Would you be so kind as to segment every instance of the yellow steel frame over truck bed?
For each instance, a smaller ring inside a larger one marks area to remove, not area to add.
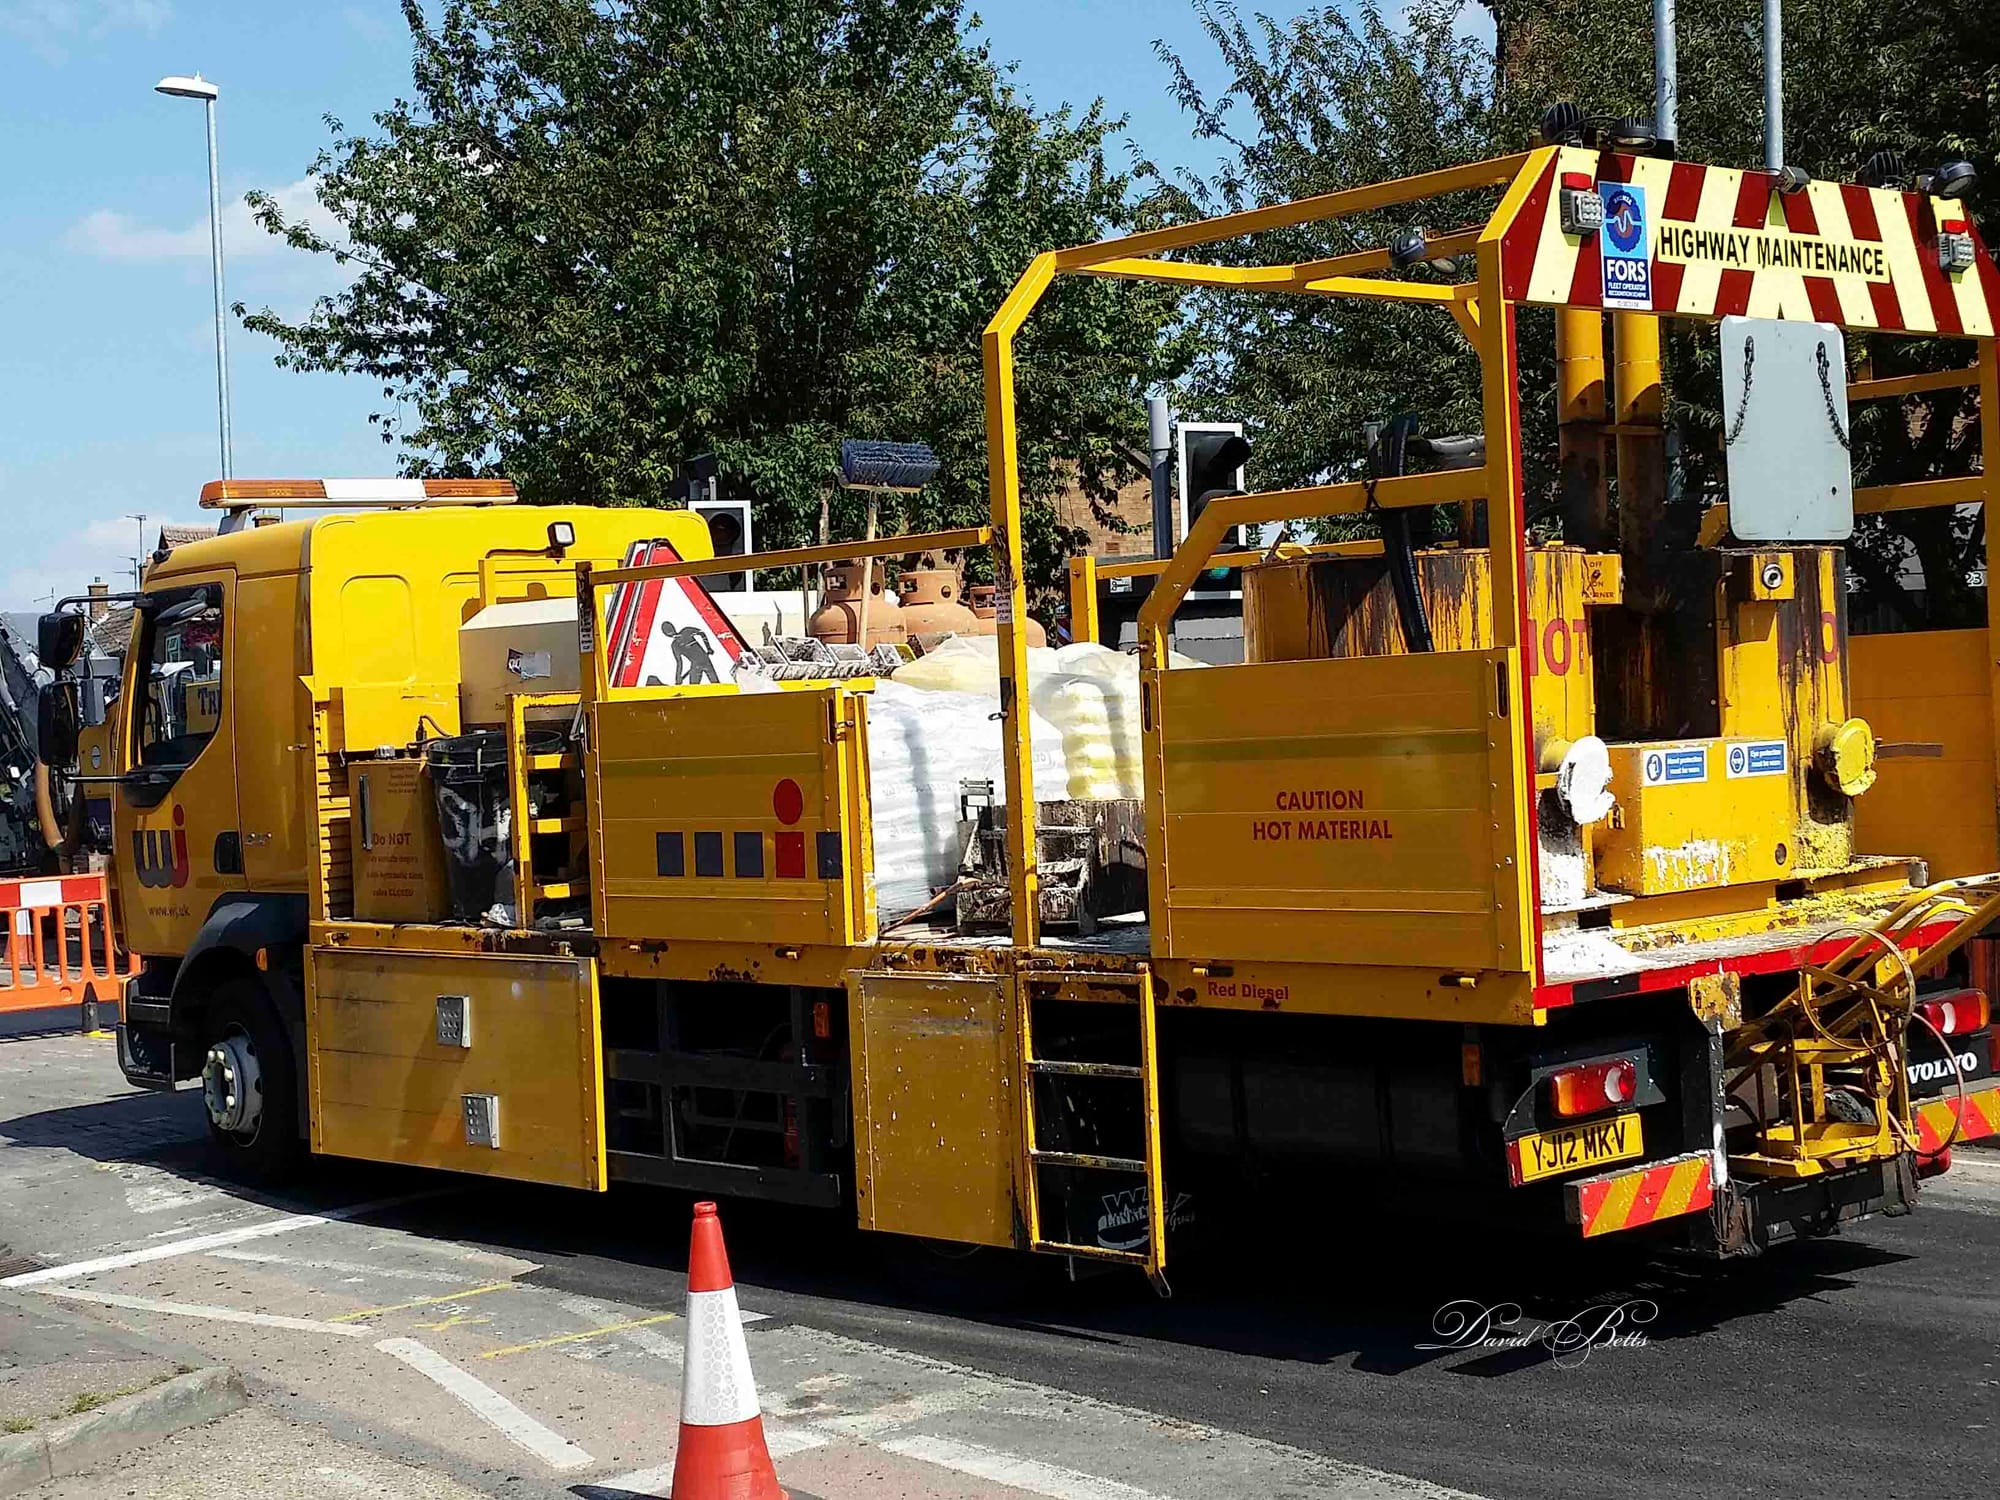
[[[1264,1015],[1426,1023],[1449,1047],[1448,1088],[1481,1089],[1482,1038],[1552,1029],[1601,998],[1614,1018],[1655,1000],[1697,1023],[1692,1052],[1663,1070],[1723,1067],[1724,1051],[1779,1045],[1743,1032],[1743,983],[1818,969],[1820,993],[1842,996],[1841,1065],[1881,1064],[1879,975],[1845,924],[1891,918],[1897,947],[1958,946],[1979,900],[1913,897],[1905,861],[1819,872],[1781,906],[1772,882],[1635,903],[1625,924],[1671,954],[1595,980],[1546,971],[1534,806],[1544,783],[1535,741],[1515,323],[1520,305],[1596,306],[1590,245],[1559,228],[1558,180],[1644,182],[1662,209],[1651,224],[1659,315],[1819,318],[1870,332],[1948,333],[1976,340],[1985,411],[1995,411],[1994,268],[1938,274],[1922,261],[1919,227],[1953,205],[1816,182],[1801,201],[1779,195],[1768,175],[1556,147],[1037,256],[984,333],[992,517],[987,528],[666,565],[577,568],[585,753],[550,763],[580,780],[591,914],[588,932],[365,926],[316,907],[315,958],[380,985],[383,954],[552,955],[573,961],[531,997],[546,1015],[541,1046],[577,1016],[602,1026],[603,1067],[572,1101],[525,1105],[555,1167],[494,1159],[490,1170],[600,1187],[613,1175],[757,1192],[782,1175],[695,1161],[660,1169],[604,1140],[609,1087],[702,1088],[664,1035],[644,1057],[613,1033],[670,987],[734,1007],[761,993],[791,995],[796,1055],[732,1058],[707,1074],[714,1088],[773,1091],[797,1107],[851,1097],[855,1204],[864,1227],[1163,1266],[1171,1204],[1162,1175],[1162,1033],[1184,1013],[1262,1027]],[[1481,355],[1486,456],[1479,467],[1215,499],[1169,560],[1102,569],[1158,573],[1139,623],[1149,908],[1144,925],[1107,926],[1089,940],[1042,933],[1028,714],[1027,613],[1014,396],[1013,341],[1057,276],[1106,276],[1256,292],[1428,304],[1452,318]],[[982,545],[996,556],[1011,932],[980,938],[933,926],[881,930],[872,892],[867,680],[786,684],[784,691],[612,686],[602,626],[606,590],[680,577]],[[1175,609],[1233,526],[1438,504],[1485,507],[1491,562],[1480,648],[1171,670],[1166,646]],[[1638,1165],[1667,1177],[1571,1180],[1569,1208],[1588,1234],[1723,1200],[1730,1169],[1803,1179],[1838,1167],[1883,1166],[1915,1147],[1907,1093],[1887,1080],[1872,1134],[1796,1133],[1787,1148],[1723,1153],[1720,1085],[1692,1100],[1686,1151]],[[1480,226],[1431,238],[1427,255],[1470,257],[1476,279],[1450,284],[1395,279],[1385,249],[1305,263],[1237,268],[1172,257],[1226,239],[1468,193],[1493,202]],[[1879,246],[1883,278],[1734,268],[1666,255],[1658,236],[1676,224]],[[1127,1087],[1138,1132],[1118,1148],[1051,1130],[1047,1088]],[[1100,1220],[1144,1230],[1087,1243],[1045,1211],[1045,1176],[1103,1173],[1131,1184]],[[1098,1056],[1050,1046],[1047,1018],[1096,1005],[1131,1021],[1129,1042]],[[1984,499],[1984,481],[1860,493],[1860,509]],[[412,1142],[354,1151],[481,1170],[455,1141]],[[815,1040],[845,1045],[844,1077],[834,1077]],[[592,1054],[563,1040],[564,1075]],[[534,769],[516,744],[515,797]]]

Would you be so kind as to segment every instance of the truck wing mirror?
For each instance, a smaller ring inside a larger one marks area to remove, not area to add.
[[[36,722],[38,759],[48,767],[61,768],[71,766],[76,760],[79,726],[75,684],[71,682],[56,682],[42,686],[38,692]]]
[[[39,619],[37,633],[37,652],[40,665],[59,674],[74,665],[81,653],[84,639],[85,618],[79,611],[66,610],[43,614]]]

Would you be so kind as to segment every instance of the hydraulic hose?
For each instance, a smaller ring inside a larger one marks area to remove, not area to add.
[[[63,828],[54,808],[51,772],[48,766],[38,759],[34,768],[34,797],[39,830],[48,850],[58,855],[66,855],[68,851]]]
[[[1417,574],[1411,512],[1409,508],[1395,507],[1382,510],[1378,518],[1402,635],[1408,651],[1427,653],[1434,651],[1433,637]],[[1383,432],[1370,459],[1377,477],[1401,476],[1405,471],[1409,441],[1419,424],[1416,415],[1407,413],[1394,417]]]

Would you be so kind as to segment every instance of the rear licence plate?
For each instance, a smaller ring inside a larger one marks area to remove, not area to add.
[[[1644,1152],[1640,1115],[1631,1113],[1599,1121],[1528,1135],[1513,1142],[1509,1148],[1513,1180],[1517,1185],[1594,1166],[1636,1158]]]

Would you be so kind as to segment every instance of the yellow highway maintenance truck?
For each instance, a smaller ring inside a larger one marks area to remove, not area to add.
[[[324,482],[216,482],[203,495],[225,525],[148,570],[111,737],[119,930],[144,965],[125,993],[118,1057],[135,1084],[201,1083],[215,1140],[244,1173],[273,1175],[311,1151],[599,1190],[620,1179],[837,1209],[872,1230],[1165,1269],[1169,1247],[1232,1204],[1399,1203],[1740,1253],[1870,1213],[1906,1211],[1955,1144],[2000,1128],[1990,1026],[1999,628],[1850,637],[1842,545],[1857,513],[1984,502],[2000,463],[2000,274],[1955,200],[1614,152],[1579,136],[1518,155],[1038,256],[985,331],[991,522],[978,528],[718,559],[690,513],[521,506],[484,481],[404,481],[388,495]],[[1143,574],[1135,684],[1140,783],[1124,808],[1038,787],[1014,408],[1013,339],[1057,277],[1070,275],[1398,305],[1453,320],[1480,359],[1483,431],[1435,436],[1392,421],[1367,476],[1206,500],[1170,558],[1074,563],[1073,629],[1088,638],[1105,575]],[[791,653],[733,630],[698,580],[718,573],[984,547],[996,564],[998,785],[966,787],[964,870],[913,910],[882,907],[892,786],[871,772],[903,655]],[[1730,494],[1684,545],[1664,545],[1659,319],[1714,325],[1731,406]],[[1853,491],[1843,479],[1848,405],[1955,382],[1980,388],[1984,475]],[[1556,319],[1562,431],[1566,540],[1530,542],[1516,329]],[[1209,265],[1202,245],[1383,210],[1471,227],[1306,263]],[[1215,566],[1241,568],[1245,661],[1198,667],[1169,650],[1178,606]],[[1963,339],[1964,373],[1850,382],[1846,340]],[[1240,526],[1366,515],[1379,539],[1225,546]],[[173,709],[192,640],[215,642],[201,715]],[[375,505],[254,525],[259,512]]]

